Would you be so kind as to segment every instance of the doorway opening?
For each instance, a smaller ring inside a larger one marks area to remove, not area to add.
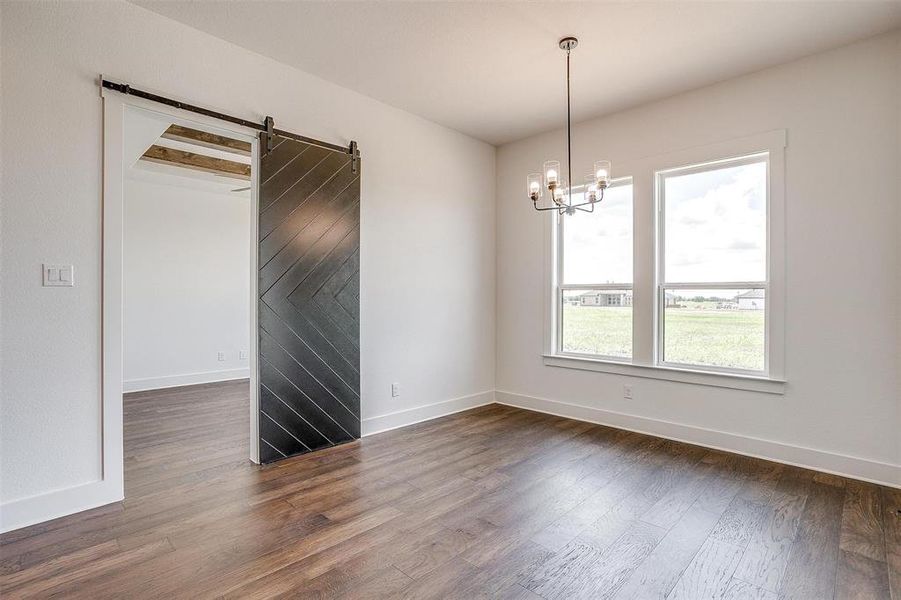
[[[251,406],[256,349],[255,288],[256,213],[254,188],[256,143],[243,135],[145,108],[126,105],[123,113],[121,247],[121,375],[125,493],[132,498],[171,484],[169,478],[227,465],[248,466],[255,457],[255,407]]]

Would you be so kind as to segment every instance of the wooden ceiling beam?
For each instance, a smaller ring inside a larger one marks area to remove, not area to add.
[[[251,143],[199,130],[173,124],[160,136],[164,138],[193,144],[205,147],[233,153],[245,156],[251,156]]]
[[[251,165],[184,151],[157,145],[153,145],[142,155],[141,159],[156,163],[226,176],[235,179],[250,180],[251,174]]]

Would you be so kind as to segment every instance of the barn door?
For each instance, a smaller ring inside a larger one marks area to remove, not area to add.
[[[265,463],[360,438],[359,301],[360,160],[352,170],[350,155],[276,136],[272,150],[264,152],[260,160],[259,221],[259,336],[260,460]]]

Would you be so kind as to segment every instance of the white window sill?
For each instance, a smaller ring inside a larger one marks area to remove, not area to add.
[[[784,394],[785,380],[759,376],[685,369],[663,366],[650,366],[600,359],[559,355],[543,355],[545,365],[550,366],[600,372],[685,383],[751,391],[774,394]]]

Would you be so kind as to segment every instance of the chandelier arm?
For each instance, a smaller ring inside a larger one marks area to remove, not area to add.
[[[589,209],[581,208],[583,204],[575,205],[566,207],[562,207],[558,210],[560,215],[567,214],[573,215],[575,211],[590,213],[594,213],[594,208],[593,204]]]
[[[604,191],[605,190],[601,189],[601,193],[599,198],[592,202],[592,201],[583,202],[575,205],[570,205],[570,208],[576,208],[583,211],[588,212],[593,212],[594,205],[595,205],[603,201],[604,195]],[[592,210],[587,210],[579,208],[587,205],[592,205]]]
[[[584,202],[577,204],[569,205],[568,208],[578,208],[584,206],[592,205],[596,204],[596,202],[592,202],[588,201],[589,202]]]
[[[559,210],[559,205],[555,205],[546,207],[540,207],[538,206],[538,202],[537,200],[533,200],[533,206],[535,210],[540,211]]]
[[[558,206],[538,207],[536,204],[535,209],[535,210],[540,211],[548,211],[553,210],[560,211],[564,211],[568,209],[568,207],[564,205],[562,206]]]

